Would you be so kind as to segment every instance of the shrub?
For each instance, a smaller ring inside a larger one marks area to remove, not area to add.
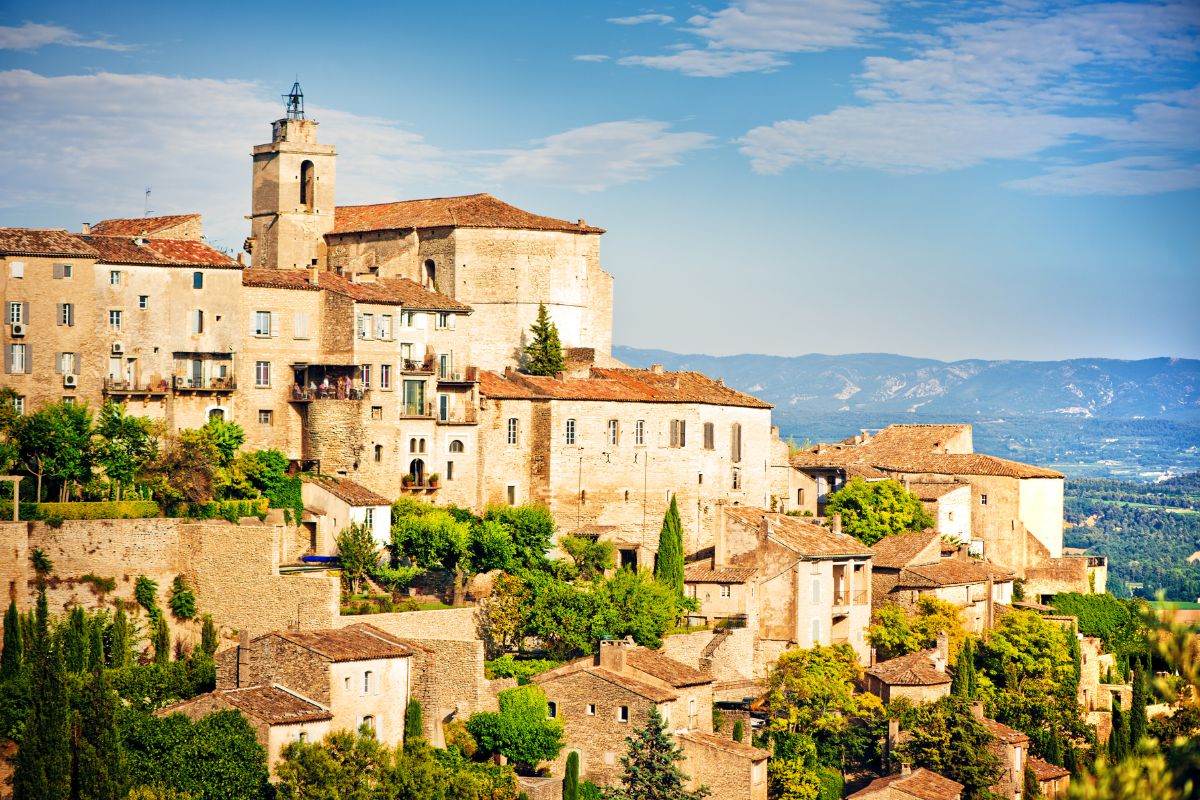
[[[92,573],[87,573],[79,578],[80,582],[91,585],[95,593],[99,595],[103,595],[114,590],[116,586],[115,578],[109,577],[102,577]]]
[[[447,749],[456,748],[465,758],[473,758],[478,748],[476,742],[467,729],[466,723],[462,721],[455,721],[444,725],[444,741]]]
[[[135,581],[134,597],[151,618],[155,618],[159,613],[157,599],[158,583],[144,575],[139,575]]]
[[[181,620],[189,620],[195,618],[196,608],[195,598],[193,593],[181,576],[177,576],[173,582],[169,599],[169,605],[175,617]]]
[[[41,518],[51,519],[56,517],[60,520],[87,520],[149,518],[159,516],[160,510],[156,502],[140,500],[124,500],[120,501],[86,502],[45,503],[38,504],[39,513]]]
[[[171,516],[181,516],[194,519],[223,519],[235,523],[242,517],[265,517],[269,502],[268,497],[258,498],[185,503],[177,504],[170,509]]]
[[[541,659],[530,659],[518,660],[510,653],[494,660],[485,662],[485,674],[488,679],[503,678],[516,678],[521,685],[527,684],[532,677],[560,666],[563,662]]]

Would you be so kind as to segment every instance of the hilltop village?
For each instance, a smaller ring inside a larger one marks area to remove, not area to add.
[[[0,461],[20,502],[3,501],[1,576],[8,593],[2,685],[32,710],[0,731],[14,759],[7,790],[27,798],[29,771],[53,772],[37,754],[50,662],[121,699],[108,713],[125,750],[104,797],[249,797],[269,780],[289,797],[320,797],[304,787],[358,779],[328,765],[370,748],[387,797],[638,797],[639,751],[677,751],[676,797],[752,798],[1059,798],[1098,755],[1120,762],[1146,734],[1151,651],[1130,643],[1137,615],[1105,593],[1106,560],[1063,548],[1063,474],[974,451],[970,424],[897,425],[802,449],[780,438],[767,403],[699,373],[630,368],[611,357],[613,279],[600,265],[601,227],[532,214],[485,194],[338,207],[335,146],[321,142],[296,89],[287,113],[253,151],[250,234],[236,258],[205,243],[200,215],[101,220],[80,230],[0,228],[5,404]],[[209,784],[168,751],[166,725],[202,754],[206,734],[228,748]],[[537,347],[548,346],[554,370],[530,368]],[[1120,636],[1094,620],[1124,614]],[[404,783],[414,774],[438,776],[423,790]],[[67,772],[100,768],[77,754]]]

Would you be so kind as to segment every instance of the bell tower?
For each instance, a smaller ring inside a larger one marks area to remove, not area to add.
[[[286,101],[286,115],[272,124],[272,142],[253,147],[251,235],[247,242],[252,266],[262,268],[294,269],[325,265],[325,234],[332,230],[334,222],[336,152],[334,146],[317,144],[317,121],[305,118],[302,92],[297,81],[289,94],[283,96]]]

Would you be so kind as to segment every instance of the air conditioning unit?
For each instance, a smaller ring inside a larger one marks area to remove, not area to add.
[[[24,337],[26,334],[26,326],[22,323],[11,323],[11,337]]]
[[[179,388],[188,388],[188,379],[182,376],[174,376],[174,387],[178,389]]]
[[[65,374],[63,377],[63,386],[66,388],[77,388],[78,384],[78,376],[74,374]]]
[[[124,353],[124,347],[123,343],[119,342],[114,342],[111,346],[111,352],[115,355],[119,355]]]

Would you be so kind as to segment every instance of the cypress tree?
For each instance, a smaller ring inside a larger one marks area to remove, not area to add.
[[[558,331],[544,304],[539,304],[537,319],[531,327],[532,340],[525,348],[526,361],[525,370],[528,374],[546,376],[551,376],[564,370],[565,361]]]
[[[738,742],[743,742],[745,729],[743,720],[739,718],[740,719],[735,720],[732,731],[732,740]]]
[[[1035,774],[1033,770],[1026,761],[1023,778],[1023,790],[1021,796],[1023,800],[1038,800],[1043,797],[1040,787]]]
[[[50,635],[48,610],[44,581],[39,586],[33,647],[29,650],[30,678],[30,704],[14,764],[13,785],[13,800],[67,800],[71,790],[70,712],[62,647]]]
[[[978,674],[975,665],[975,647],[973,639],[968,638],[965,644],[969,654],[969,667],[967,687],[967,697],[971,700],[975,700],[978,695]]]
[[[116,613],[112,627],[110,651],[108,655],[108,664],[111,668],[118,669],[129,665],[131,652],[130,634],[128,620],[125,610],[123,601],[118,600]]]
[[[972,640],[968,638],[964,643],[960,650],[956,660],[955,671],[952,682],[952,694],[965,700],[970,700],[974,698],[974,687],[976,683],[976,672],[974,662],[974,649]]]
[[[77,605],[72,608],[66,628],[63,634],[63,653],[66,669],[73,673],[83,672],[86,668],[88,660],[88,649],[90,645],[86,624],[87,620],[82,608]]]
[[[1053,729],[1048,739],[1045,755],[1045,759],[1049,762],[1059,766],[1064,766],[1064,762],[1062,748],[1061,736],[1058,730]]]
[[[404,740],[406,745],[414,739],[423,736],[423,730],[422,707],[420,703],[416,698],[410,699],[406,708],[404,728]]]
[[[0,653],[0,681],[7,680],[18,675],[23,662],[24,644],[21,629],[20,615],[16,608],[15,599],[10,601],[10,605],[5,615],[4,622],[4,630],[3,649]]]
[[[562,800],[579,800],[579,753],[576,751],[571,751],[568,755],[565,774],[563,781]]]
[[[1078,696],[1079,684],[1081,679],[1082,661],[1081,649],[1078,637],[1068,628],[1067,632],[1069,651],[1073,661],[1073,677],[1070,689],[1074,695]]]
[[[643,800],[650,797],[659,800],[699,800],[710,795],[706,786],[691,792],[684,790],[689,778],[676,763],[686,758],[667,731],[656,706],[651,706],[646,726],[633,732],[627,739],[627,754],[620,759],[623,770],[620,780],[620,787],[611,787],[606,797],[610,800]]]
[[[164,615],[160,614],[155,619],[152,643],[154,654],[154,664],[167,664],[170,660],[170,651],[171,643],[169,629]]]
[[[210,614],[205,614],[203,618],[203,623],[201,635],[201,650],[211,658],[214,656],[218,647],[218,639],[216,627]]]
[[[94,672],[96,668],[104,666],[106,662],[104,649],[103,622],[99,615],[90,620],[89,628],[90,632],[90,641],[87,668],[89,672]]]
[[[1147,703],[1147,680],[1146,673],[1140,661],[1134,663],[1132,682],[1132,694],[1129,721],[1129,744],[1131,752],[1135,751],[1138,745],[1146,735],[1148,723],[1146,707]]]
[[[1128,754],[1128,729],[1125,716],[1122,712],[1119,697],[1114,697],[1112,702],[1111,717],[1111,731],[1108,743],[1108,753],[1110,761],[1113,765],[1120,763]]]
[[[125,763],[117,729],[116,716],[118,700],[114,691],[109,687],[102,667],[96,666],[92,673],[92,678],[85,692],[76,737],[76,770],[79,800],[116,800],[123,797],[127,787]]]
[[[670,505],[665,515],[659,541],[655,565],[655,576],[660,582],[674,590],[677,597],[683,597],[684,583],[684,564],[681,521],[676,499],[673,494]]]

